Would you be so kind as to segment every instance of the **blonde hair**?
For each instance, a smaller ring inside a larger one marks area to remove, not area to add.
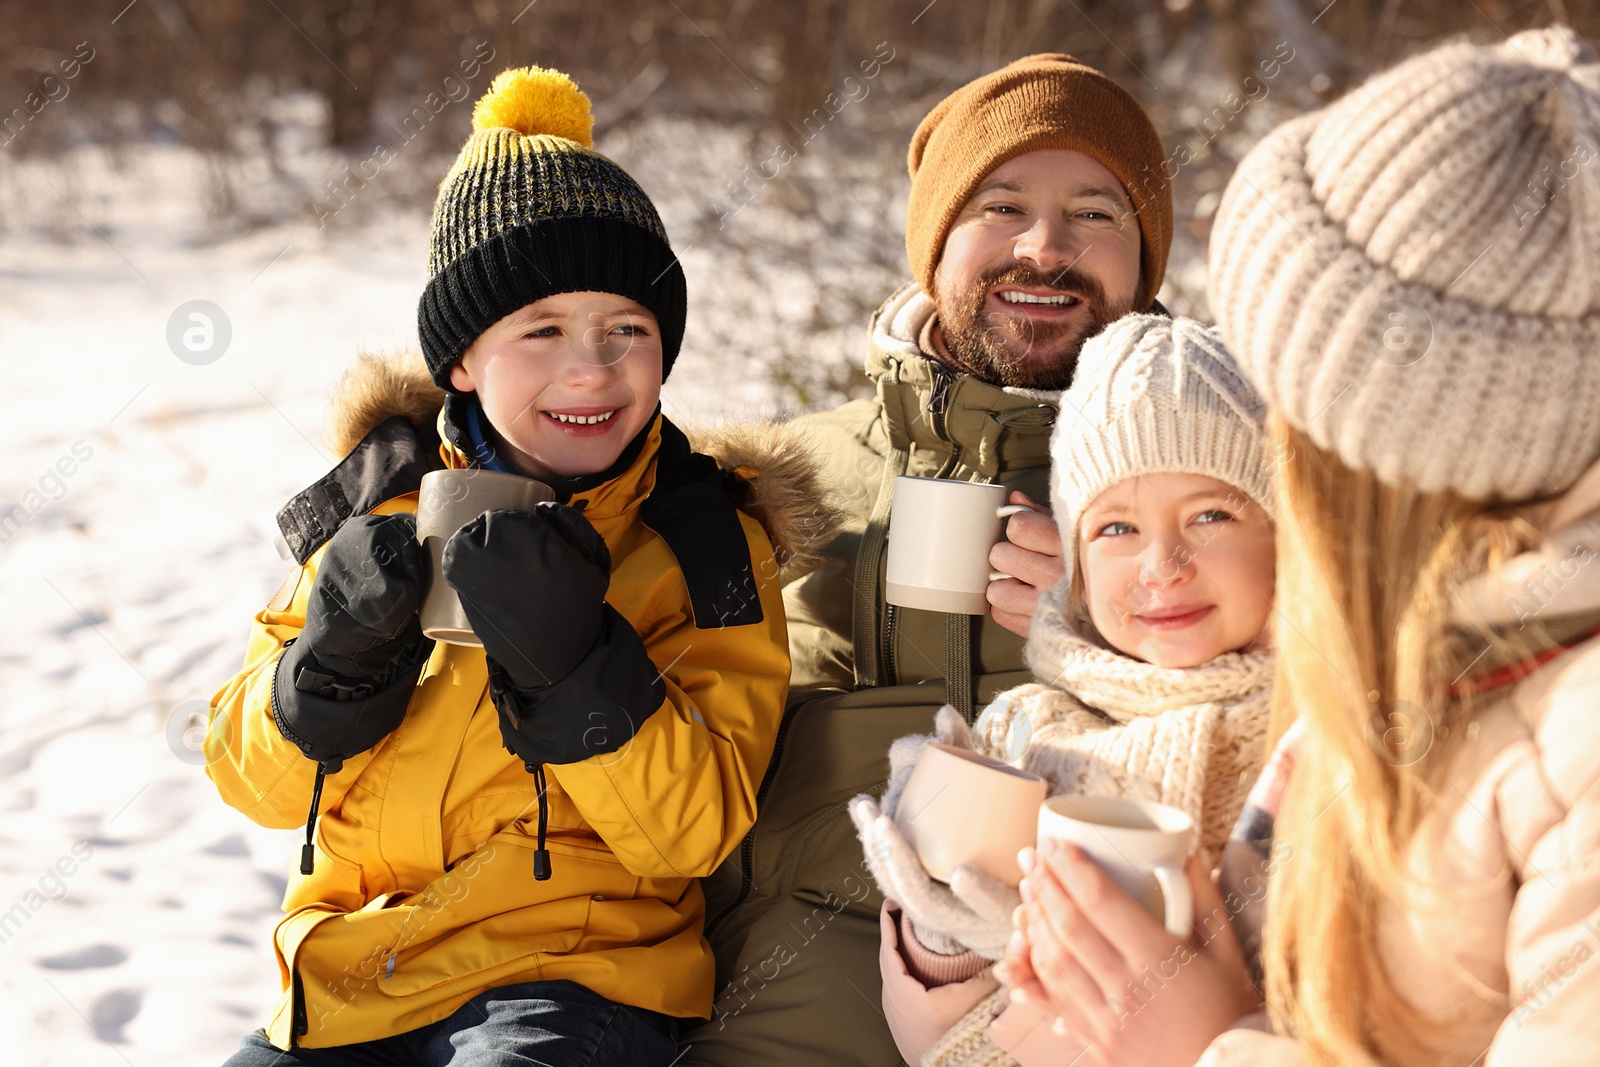
[[[1513,638],[1464,631],[1452,621],[1452,596],[1461,584],[1538,541],[1533,527],[1508,512],[1445,492],[1428,493],[1382,484],[1368,471],[1353,471],[1274,415],[1270,430],[1286,459],[1278,474],[1278,679],[1271,736],[1276,740],[1296,716],[1305,722],[1291,782],[1277,825],[1283,859],[1274,872],[1262,953],[1268,1007],[1279,1027],[1337,1064],[1377,1064],[1379,1056],[1417,1056],[1448,1022],[1425,1017],[1397,991],[1379,956],[1379,918],[1385,905],[1404,905],[1409,885],[1403,854],[1431,804],[1454,745],[1475,711],[1475,700],[1451,689],[1490,640],[1517,657],[1549,642],[1534,625]]]

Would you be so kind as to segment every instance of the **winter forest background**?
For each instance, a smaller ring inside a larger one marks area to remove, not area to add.
[[[630,170],[656,201],[687,271],[692,306],[683,353],[664,398],[684,422],[812,409],[861,394],[864,329],[872,309],[904,279],[905,148],[916,122],[951,88],[1025,53],[1067,51],[1111,73],[1148,107],[1175,168],[1176,240],[1162,300],[1175,311],[1204,317],[1204,245],[1218,196],[1239,157],[1268,129],[1407,55],[1454,35],[1491,43],[1527,27],[1566,21],[1592,40],[1600,30],[1600,0],[339,0],[0,0],[0,341],[5,462],[0,477],[0,1023],[17,1063],[183,1067],[219,1063],[263,1019],[277,991],[269,937],[295,846],[293,833],[260,830],[221,804],[203,773],[197,730],[209,697],[240,665],[247,625],[288,569],[272,546],[275,510],[334,463],[320,428],[325,395],[359,350],[414,346],[432,192],[469,128],[472,103],[500,68],[534,63],[568,70],[596,103],[596,146]]]

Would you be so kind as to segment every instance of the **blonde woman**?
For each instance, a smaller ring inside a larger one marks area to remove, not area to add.
[[[1224,336],[1274,411],[1271,432],[1289,460],[1279,469],[1277,756],[1263,802],[1254,829],[1271,831],[1262,962],[1267,1012],[1234,1019],[1212,988],[1218,956],[1187,962],[1173,943],[1073,851],[1033,858],[1003,970],[1025,997],[1049,1006],[1089,1047],[1080,1064],[1559,1066],[1600,1062],[1600,564],[1600,167],[1600,62],[1569,30],[1550,28],[1487,47],[1454,44],[1402,64],[1327,108],[1277,129],[1242,163],[1219,208],[1211,245],[1211,300]]]

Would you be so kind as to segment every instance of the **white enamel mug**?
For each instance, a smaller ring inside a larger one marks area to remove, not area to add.
[[[1050,840],[1070,842],[1084,851],[1124,890],[1175,937],[1186,940],[1192,932],[1193,898],[1183,865],[1198,844],[1193,818],[1181,810],[1162,804],[1117,796],[1087,795],[1059,795],[1046,800],[1039,809],[1037,839],[1039,846]]]
[[[986,591],[989,583],[1009,576],[991,569],[989,552],[1002,539],[1004,518],[1032,508],[1005,504],[1010,491],[1005,485],[898,475],[895,482],[890,521],[886,576],[886,602],[900,606],[960,614],[980,615],[989,613]]]
[[[924,747],[900,796],[894,820],[931,877],[947,883],[955,866],[967,862],[1015,888],[1023,875],[1016,859],[1018,851],[1033,842],[1039,807],[1047,792],[1047,784],[1042,778],[956,746],[933,742]]]

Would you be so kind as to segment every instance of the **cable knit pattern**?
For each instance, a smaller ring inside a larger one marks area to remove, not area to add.
[[[1076,792],[1123,795],[1160,802],[1183,810],[1197,821],[1203,846],[1218,858],[1263,764],[1275,655],[1266,647],[1225,654],[1195,668],[1165,669],[1122,655],[1099,642],[1086,616],[1065,617],[1066,583],[1062,582],[1041,596],[1025,653],[1034,675],[1053,684],[1030,683],[999,694],[979,719],[973,736],[977,749],[1048,779],[1051,794]],[[1008,1004],[1004,988],[984,1000],[952,1027],[923,1059],[923,1067],[1014,1067],[1015,1061],[988,1038],[987,1028]]]
[[[900,940],[901,955],[910,976],[926,986],[933,987],[963,982],[981,973],[992,965],[992,961],[971,950],[963,950],[958,943],[952,951],[944,951],[937,945],[925,944],[926,933],[919,937],[912,922],[902,912],[897,920]]]
[[[1220,328],[1241,366],[1272,407],[1348,466],[1429,492],[1450,489],[1473,499],[1523,499],[1564,490],[1600,451],[1600,259],[1600,62],[1569,28],[1554,27],[1519,34],[1498,46],[1453,45],[1435,49],[1379,75],[1326,108],[1280,126],[1247,155],[1230,181],[1215,218],[1209,249],[1209,298]]]
[[[937,1044],[922,1057],[921,1067],[1016,1067],[1016,1061],[1007,1053],[994,1044],[986,1034],[986,1029],[1009,1005],[1009,992],[1002,988],[981,1001],[954,1026],[943,1035]]]
[[[1155,473],[1187,473],[1209,476],[1239,489],[1275,519],[1276,511],[1263,424],[1267,408],[1240,371],[1216,330],[1190,318],[1127,314],[1084,344],[1071,387],[1060,398],[1061,415],[1052,434],[1051,506],[1060,529],[1077,535],[1083,514],[1104,491],[1129,479]],[[1069,579],[1076,567],[1075,551],[1062,558]]]
[[[1126,795],[1165,803],[1190,813],[1200,827],[1202,845],[1219,855],[1263,759],[1275,657],[1265,648],[1225,654],[1195,668],[1173,669],[1151,665],[1105,647],[1083,616],[1069,622],[1063,613],[1064,584],[1043,594],[1026,651],[1034,675],[1052,684],[1032,683],[1001,693],[978,721],[974,740],[979,749],[1048,779],[1052,791]]]

